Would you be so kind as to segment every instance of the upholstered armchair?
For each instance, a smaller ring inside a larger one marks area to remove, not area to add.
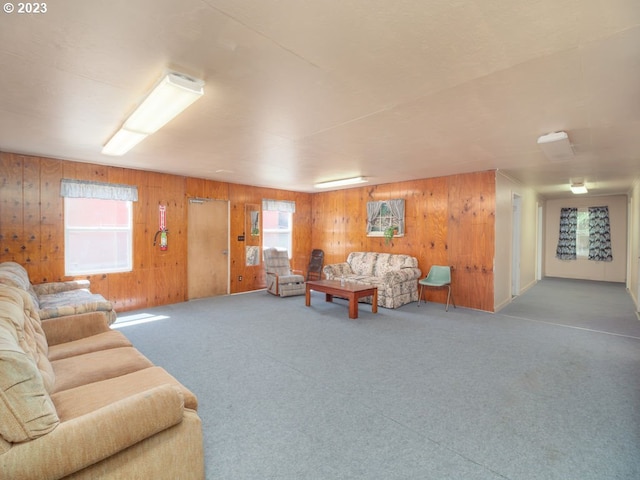
[[[267,290],[270,293],[281,297],[305,294],[305,280],[301,271],[295,271],[291,270],[288,254],[286,250],[278,250],[274,248],[264,250],[264,259]]]

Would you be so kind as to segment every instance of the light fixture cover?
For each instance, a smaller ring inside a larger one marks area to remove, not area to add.
[[[316,188],[329,188],[364,183],[368,181],[365,177],[359,176],[360,177],[355,177],[324,182],[317,183],[313,186]]]
[[[145,133],[134,132],[123,128],[116,133],[102,149],[102,154],[114,156],[119,156],[123,155],[141,141],[145,139],[148,135]]]
[[[176,73],[169,73],[163,78],[147,97],[125,122],[124,127],[128,130],[150,134],[154,133],[203,95],[203,81],[193,79],[184,75]]]
[[[569,186],[573,194],[584,194],[588,193],[587,187],[582,183],[573,183]]]
[[[555,132],[545,135],[539,137],[537,142],[541,149],[547,156],[550,160],[555,161],[567,160],[574,156],[574,152],[566,132],[562,131],[560,132]]]
[[[171,72],[164,77],[125,122],[121,129],[115,134],[103,148],[102,153],[109,155],[122,155],[150,134],[154,133],[203,95],[204,91],[204,82],[176,72]]]

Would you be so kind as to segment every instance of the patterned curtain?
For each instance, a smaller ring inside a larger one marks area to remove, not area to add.
[[[598,207],[589,207],[589,253],[588,260],[612,262],[612,254],[610,228],[609,214],[607,205]]]
[[[404,199],[392,199],[387,202],[390,210],[393,217],[396,222],[394,222],[399,228],[399,233],[404,234],[405,226],[405,208]]]
[[[559,235],[558,243],[556,253],[556,257],[562,260],[576,260],[576,240],[577,218],[577,208],[568,208],[566,207],[561,209]]]
[[[376,201],[367,202],[367,221],[366,232],[370,234],[373,228],[373,223],[375,219],[379,214],[382,206],[382,202]]]

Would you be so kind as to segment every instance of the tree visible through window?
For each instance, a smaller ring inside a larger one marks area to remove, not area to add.
[[[64,199],[65,215],[65,274],[70,276],[102,273],[125,272],[132,270],[132,201],[110,200],[91,198],[72,198],[68,197]]]

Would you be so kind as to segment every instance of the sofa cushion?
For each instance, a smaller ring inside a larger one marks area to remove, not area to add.
[[[31,301],[29,294],[22,289],[5,285],[0,285],[0,323],[7,330],[3,333],[13,335],[20,350],[31,358],[41,373],[45,387],[48,392],[52,391],[55,378],[52,366],[47,356],[48,352],[48,345],[37,314]]]
[[[34,304],[38,309],[39,303],[38,296],[34,290],[26,270],[23,266],[15,262],[4,262],[0,264],[0,284],[12,286],[24,290],[30,295]]]
[[[31,440],[50,432],[59,424],[59,419],[54,406],[48,394],[39,371],[32,359],[18,348],[17,344],[11,345],[12,341],[5,335],[1,335],[0,343],[0,434],[5,440],[13,443]]]
[[[51,397],[60,418],[63,422],[91,412],[125,398],[161,385],[171,385],[181,391],[184,398],[184,406],[195,411],[198,405],[196,396],[180,383],[162,367],[155,366],[103,381],[79,386],[75,388],[55,393]]]
[[[51,346],[49,346],[49,352],[48,359],[52,361],[79,355],[96,351],[104,350],[121,347],[132,347],[131,342],[119,331],[112,330],[71,341]]]
[[[375,252],[351,252],[347,258],[347,262],[351,267],[352,270],[355,275],[366,276],[375,276],[374,271],[376,260],[379,254]]]
[[[58,360],[52,362],[56,378],[54,393],[86,384],[113,378],[153,366],[149,360],[133,347],[120,347],[106,350],[97,351]]]
[[[379,253],[373,266],[373,276],[382,277],[389,272],[393,271],[397,271],[404,268],[418,268],[417,258],[411,256],[402,254],[397,254]]]
[[[113,305],[100,294],[94,294],[86,289],[75,289],[48,295],[43,295],[39,297],[40,319],[43,320],[62,316],[78,314],[94,311],[104,311],[108,312],[113,310]]]

